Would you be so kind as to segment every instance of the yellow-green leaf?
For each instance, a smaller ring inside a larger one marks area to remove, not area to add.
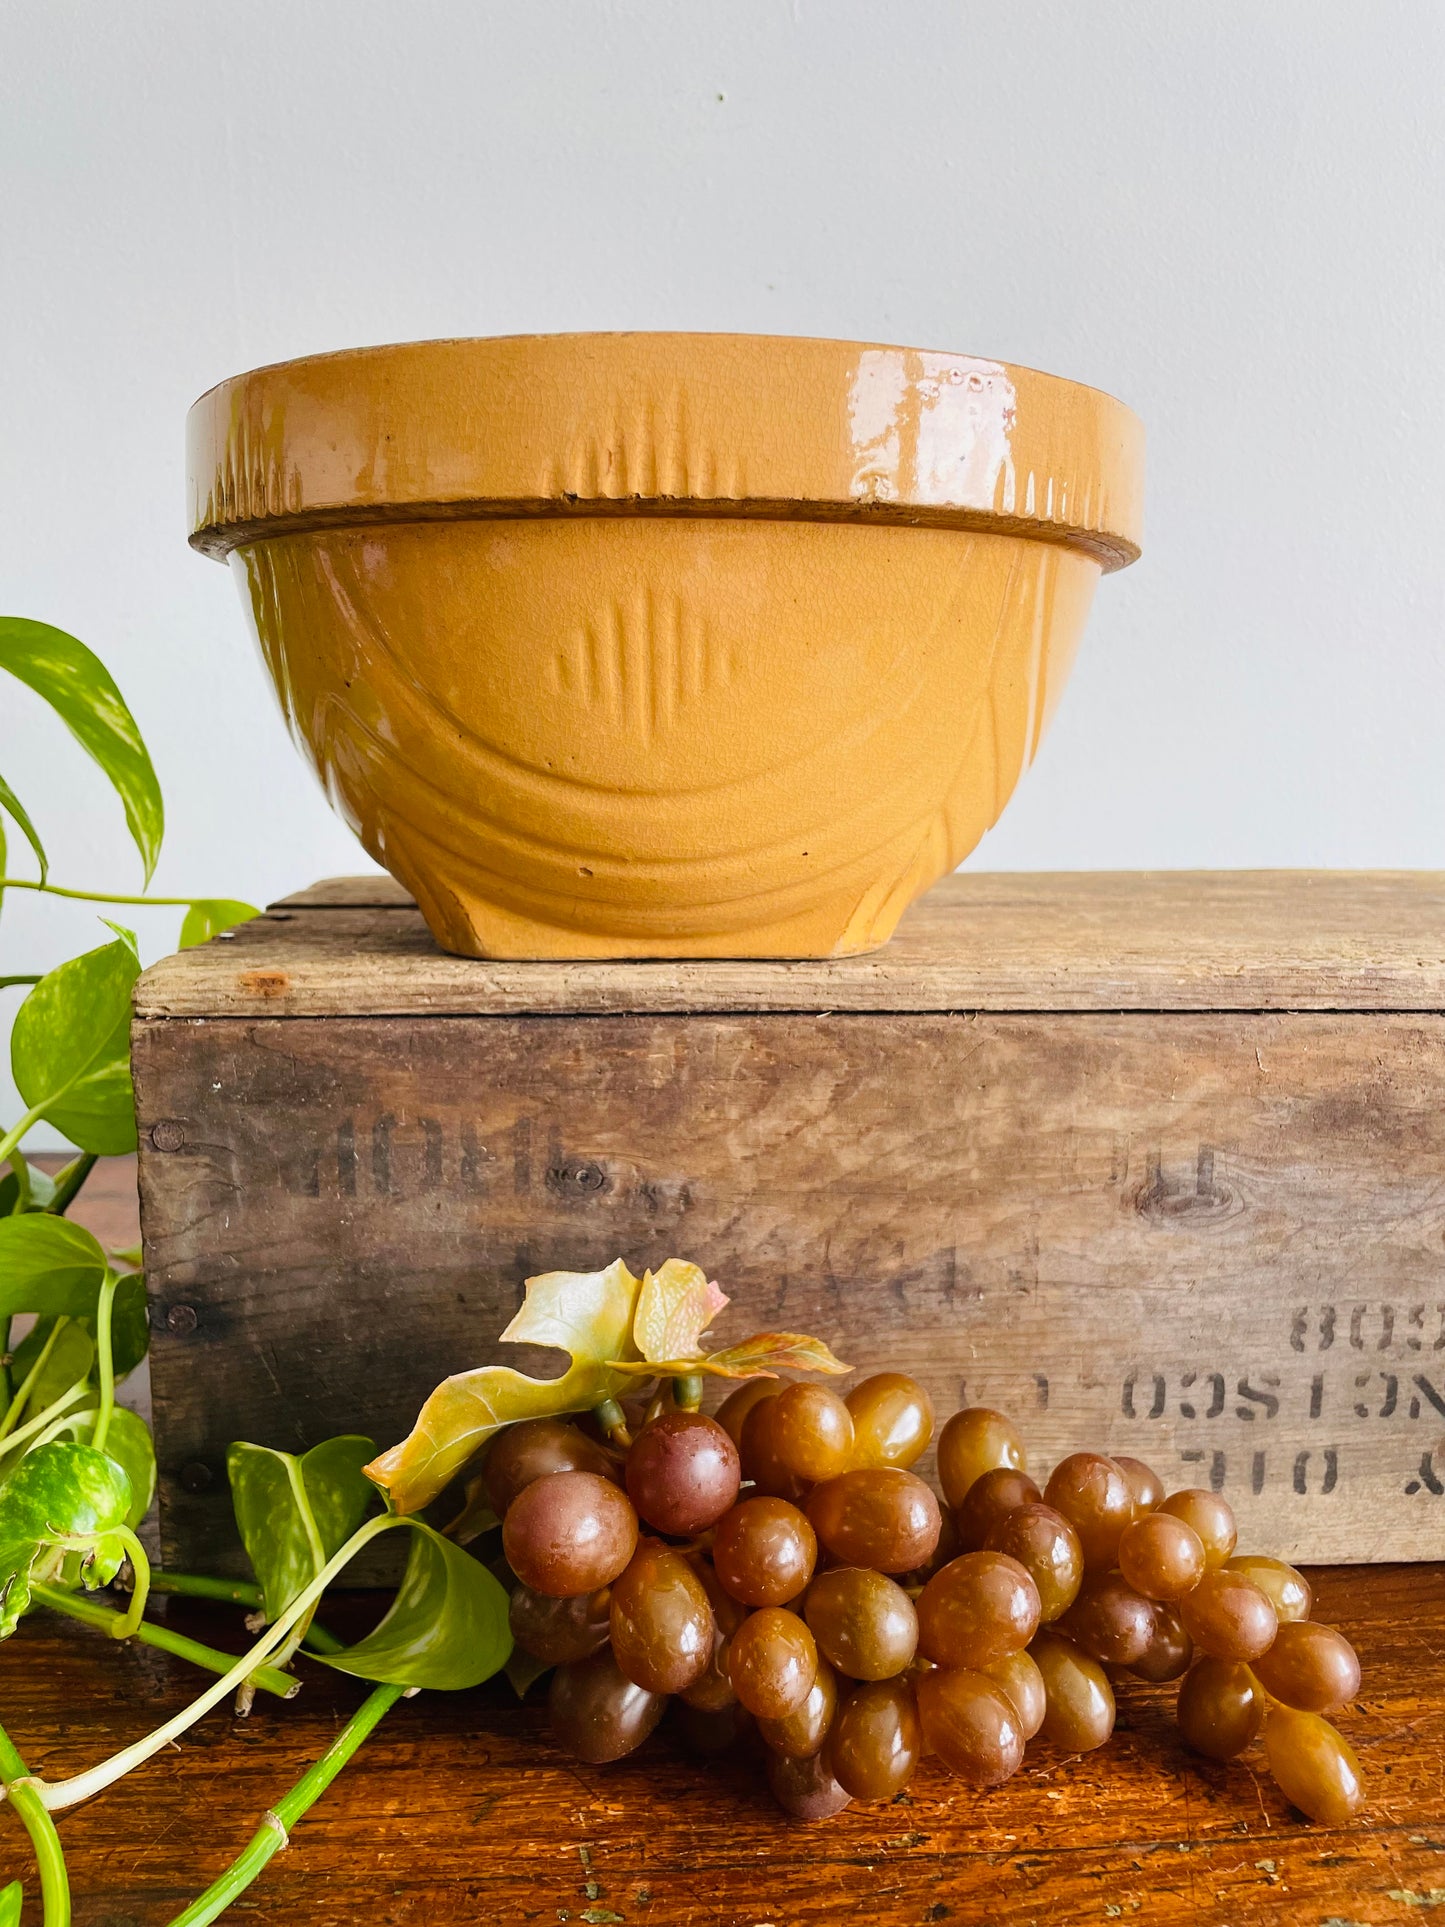
[[[212,899],[197,899],[190,904],[182,923],[178,947],[185,949],[206,943],[220,932],[251,920],[262,914],[257,907],[240,900]]]
[[[645,1361],[657,1361],[693,1355],[700,1351],[703,1334],[730,1301],[697,1265],[670,1258],[655,1272],[645,1272],[633,1324],[634,1340]]]
[[[429,1503],[465,1466],[482,1444],[502,1427],[517,1420],[586,1410],[626,1388],[626,1376],[609,1361],[636,1359],[631,1327],[641,1284],[621,1259],[595,1273],[551,1272],[527,1280],[524,1305],[502,1335],[502,1340],[560,1349],[570,1355],[570,1368],[559,1378],[539,1381],[506,1366],[486,1366],[445,1379],[425,1402],[410,1435],[364,1468],[400,1513],[410,1513]]]
[[[759,1333],[733,1346],[706,1356],[679,1358],[642,1365],[613,1360],[614,1369],[633,1377],[647,1373],[660,1376],[699,1374],[735,1379],[763,1376],[772,1377],[785,1370],[835,1375],[847,1373],[852,1367],[838,1360],[824,1342],[803,1333]]]

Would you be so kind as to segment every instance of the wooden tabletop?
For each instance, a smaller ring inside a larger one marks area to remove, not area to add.
[[[541,1700],[518,1705],[505,1683],[399,1703],[230,1917],[266,1927],[474,1927],[474,1923],[626,1923],[626,1927],[790,1927],[855,1916],[891,1927],[949,1921],[961,1927],[1126,1923],[1293,1927],[1423,1927],[1445,1903],[1445,1566],[1326,1570],[1316,1575],[1319,1617],[1346,1628],[1365,1660],[1364,1697],[1341,1721],[1365,1765],[1370,1802],[1354,1825],[1312,1828],[1288,1807],[1265,1775],[1259,1749],[1227,1768],[1187,1756],[1174,1733],[1167,1688],[1125,1687],[1116,1737],[1100,1754],[1066,1759],[1035,1742],[1013,1782],[979,1797],[929,1761],[893,1804],[853,1808],[821,1826],[795,1826],[771,1805],[754,1755],[696,1763],[665,1727],[631,1760],[599,1769],[567,1762],[550,1742]],[[74,1883],[76,1927],[161,1927],[220,1871],[362,1697],[359,1685],[306,1664],[304,1692],[285,1705],[260,1698],[248,1721],[217,1710],[172,1749],[61,1823]],[[56,1777],[95,1762],[179,1708],[199,1678],[189,1667],[40,1613],[0,1652],[0,1696],[5,1724],[33,1770]],[[241,1646],[239,1612],[172,1601],[172,1623],[214,1643]],[[0,1812],[0,1874],[24,1867],[28,1848],[13,1818]]]

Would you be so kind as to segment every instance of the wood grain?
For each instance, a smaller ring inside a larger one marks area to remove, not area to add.
[[[140,981],[136,1008],[140,1018],[788,1010],[1046,1011],[1149,1010],[1445,1010],[1445,872],[1249,872],[1022,875],[961,874],[945,879],[908,912],[894,941],[874,954],[825,962],[698,961],[504,964],[447,956],[437,948],[408,897],[388,878],[339,879],[290,899],[225,941],[182,953],[153,966]]]
[[[811,1015],[264,1019],[142,1022],[135,1033],[143,1214],[157,1326],[153,1351],[166,1559],[208,1566],[235,1555],[222,1463],[232,1438],[296,1449],[343,1430],[399,1438],[439,1378],[490,1358],[529,1273],[686,1256],[704,1264],[738,1303],[723,1332],[775,1327],[819,1331],[855,1366],[916,1370],[943,1410],[981,1399],[1017,1413],[1040,1466],[1085,1443],[1157,1460],[1172,1483],[1221,1485],[1255,1543],[1287,1556],[1347,1561],[1438,1556],[1445,1543],[1445,1021],[1437,1015],[1226,1014],[976,1015]]]
[[[1366,1669],[1363,1699],[1340,1719],[1368,1774],[1368,1806],[1348,1828],[1308,1828],[1271,1786],[1258,1748],[1227,1768],[1196,1760],[1179,1746],[1165,1688],[1125,1687],[1117,1736],[1100,1754],[1064,1759],[1036,1743],[1013,1782],[977,1797],[927,1763],[899,1801],[852,1809],[819,1827],[788,1825],[771,1805],[752,1755],[703,1765],[680,1752],[666,1725],[632,1760],[596,1769],[565,1761],[548,1740],[544,1711],[495,1684],[463,1695],[425,1695],[397,1707],[245,1897],[243,1918],[261,1927],[472,1927],[472,1923],[619,1923],[624,1927],[828,1927],[845,1917],[896,1927],[988,1921],[992,1927],[1265,1927],[1422,1927],[1445,1902],[1445,1709],[1436,1657],[1445,1646],[1445,1567],[1318,1573],[1316,1612],[1356,1641]],[[247,1722],[214,1712],[179,1744],[62,1823],[82,1927],[160,1927],[227,1865],[267,1808],[327,1745],[363,1689],[305,1663],[306,1689],[290,1704],[259,1703]],[[180,1707],[199,1683],[189,1668],[42,1614],[25,1622],[3,1658],[5,1723],[33,1769],[57,1776],[92,1763]],[[184,1631],[241,1649],[240,1615],[190,1606],[173,1615]],[[0,1810],[0,1874],[28,1868],[26,1845],[12,1818]]]

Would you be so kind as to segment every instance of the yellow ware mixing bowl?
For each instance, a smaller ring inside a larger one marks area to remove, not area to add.
[[[672,334],[608,334],[441,341],[304,358],[230,379],[196,402],[187,424],[193,546],[232,562],[292,732],[366,849],[413,892],[436,938],[451,951],[505,958],[842,955],[885,943],[905,906],[964,857],[996,819],[1037,747],[1069,668],[1099,575],[1138,556],[1143,434],[1130,411],[1096,389],[966,355],[821,340]]]

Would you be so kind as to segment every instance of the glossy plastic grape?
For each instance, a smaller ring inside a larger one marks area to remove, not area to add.
[[[1105,1665],[1131,1667],[1144,1657],[1152,1643],[1155,1630],[1154,1603],[1130,1585],[1120,1571],[1087,1577],[1075,1603],[1058,1622],[1058,1630],[1091,1657]]]
[[[1197,1752],[1219,1761],[1229,1761],[1247,1748],[1258,1735],[1265,1718],[1265,1699],[1248,1665],[1206,1656],[1198,1660],[1182,1680],[1177,1707],[1178,1726],[1185,1743]]]
[[[679,1694],[696,1684],[709,1668],[714,1654],[716,1628],[707,1594],[694,1568],[680,1554],[654,1540],[645,1540],[611,1588],[610,1628],[613,1653],[623,1674],[652,1693]]]
[[[994,1469],[1025,1471],[1027,1462],[1023,1440],[1009,1419],[995,1410],[982,1406],[965,1408],[953,1414],[940,1432],[937,1454],[938,1476],[948,1505],[954,1508],[961,1506],[975,1482]]]
[[[865,1682],[852,1688],[838,1707],[828,1743],[828,1760],[835,1778],[852,1797],[865,1801],[892,1799],[912,1777],[922,1752],[922,1731],[912,1688],[903,1678]]]
[[[1227,1569],[1238,1572],[1258,1586],[1270,1598],[1281,1624],[1309,1619],[1312,1608],[1312,1589],[1307,1579],[1292,1566],[1281,1560],[1261,1555],[1235,1554],[1225,1562]]]
[[[1187,1488],[1166,1497],[1157,1509],[1162,1513],[1180,1518],[1190,1525],[1199,1537],[1205,1549],[1206,1570],[1212,1571],[1224,1565],[1234,1551],[1236,1542],[1236,1525],[1232,1509],[1220,1495],[1202,1488]]]
[[[699,1413],[679,1410],[662,1416],[643,1427],[629,1450],[625,1471],[627,1491],[641,1519],[657,1531],[675,1537],[687,1537],[709,1528],[736,1501],[741,1475],[739,1452],[725,1429],[714,1420]]]
[[[853,1463],[856,1468],[888,1467],[907,1468],[923,1453],[932,1438],[934,1419],[932,1403],[926,1391],[911,1378],[891,1371],[870,1377],[850,1391],[845,1400],[855,1431]]]
[[[744,1381],[723,1402],[716,1415],[717,1421],[728,1433],[736,1447],[741,1448],[742,1428],[750,1411],[759,1401],[778,1397],[785,1386],[776,1379],[759,1377]]]
[[[519,1584],[510,1595],[509,1622],[515,1644],[525,1653],[549,1666],[581,1660],[600,1650],[610,1638],[610,1588],[568,1598],[549,1597]]]
[[[781,1718],[757,1720],[758,1734],[772,1750],[796,1758],[810,1758],[820,1752],[828,1736],[836,1711],[839,1693],[837,1676],[825,1657],[819,1652],[814,1683],[802,1705]]]
[[[1328,1626],[1308,1621],[1287,1622],[1279,1627],[1272,1646],[1253,1663],[1256,1676],[1269,1694],[1292,1709],[1325,1715],[1339,1711],[1357,1696],[1361,1681],[1361,1668],[1354,1648],[1344,1636]]]
[[[667,1706],[666,1696],[650,1693],[627,1678],[618,1667],[609,1647],[587,1659],[557,1667],[549,1691],[549,1710],[553,1734],[564,1751],[585,1763],[600,1764],[622,1758],[641,1744],[657,1726]]]
[[[766,1755],[766,1775],[769,1787],[778,1803],[792,1818],[806,1822],[820,1821],[831,1817],[851,1804],[851,1797],[833,1776],[825,1748],[817,1755],[798,1759],[769,1749]]]
[[[1281,1706],[1271,1706],[1265,1722],[1264,1741],[1271,1774],[1286,1797],[1316,1823],[1341,1825],[1358,1810],[1364,1799],[1363,1776],[1357,1757],[1342,1735],[1321,1716]]]
[[[900,1674],[913,1659],[917,1644],[918,1622],[914,1603],[898,1584],[883,1574],[865,1567],[835,1567],[815,1576],[804,1601],[804,1615],[822,1652],[840,1672],[855,1680],[880,1680]]]
[[[1090,1751],[1106,1743],[1113,1730],[1115,1717],[1114,1695],[1108,1679],[1099,1663],[1057,1633],[1049,1631],[1038,1635],[1029,1650],[1043,1678],[1045,1693],[1045,1715],[1040,1730],[1042,1736],[1062,1749],[1071,1752]]]
[[[754,1607],[783,1605],[801,1595],[812,1576],[817,1557],[817,1539],[809,1518],[790,1503],[769,1496],[741,1500],[717,1523],[713,1545],[713,1565],[719,1581],[734,1598]]]
[[[743,1475],[758,1493],[785,1499],[794,1504],[801,1504],[806,1495],[808,1485],[784,1461],[777,1448],[775,1421],[782,1395],[777,1398],[759,1401],[747,1412],[742,1425],[740,1451]]]
[[[913,1474],[895,1467],[851,1471],[814,1487],[807,1500],[807,1513],[818,1537],[836,1559],[887,1573],[907,1572],[924,1563],[933,1553],[941,1528],[940,1505],[929,1487]]]
[[[772,1406],[771,1445],[778,1458],[796,1476],[811,1485],[836,1476],[852,1465],[855,1440],[853,1416],[842,1398],[822,1385],[797,1382],[786,1387]]]
[[[728,1668],[728,1651],[731,1639],[747,1614],[747,1607],[735,1599],[721,1585],[709,1560],[694,1558],[691,1562],[708,1599],[714,1621],[714,1647],[709,1665],[694,1684],[686,1689],[681,1696],[688,1705],[701,1712],[719,1712],[737,1703]]]
[[[1046,1699],[1043,1679],[1036,1662],[1027,1651],[1020,1650],[979,1669],[1005,1693],[1016,1710],[1024,1740],[1032,1739],[1042,1725],[1046,1708]]]
[[[758,1719],[780,1719],[800,1709],[816,1679],[818,1656],[814,1638],[804,1620],[783,1607],[765,1607],[749,1615],[734,1634],[729,1647],[729,1675],[740,1703]]]
[[[1045,1490],[1045,1502],[1069,1519],[1079,1537],[1086,1571],[1107,1571],[1116,1565],[1120,1537],[1135,1515],[1135,1502],[1131,1484],[1114,1461],[1097,1453],[1078,1452],[1065,1459],[1053,1470]]]
[[[898,1576],[900,1585],[919,1588],[940,1569],[965,1550],[960,1540],[953,1512],[945,1506],[940,1508],[940,1533],[932,1553],[922,1564]]]
[[[915,1693],[922,1729],[928,1745],[946,1768],[977,1788],[991,1787],[1007,1779],[1022,1764],[1025,1741],[1018,1714],[1004,1690],[982,1672],[938,1667],[916,1676]]]
[[[1072,1604],[1081,1587],[1084,1573],[1083,1551],[1077,1534],[1068,1520],[1049,1505],[1028,1503],[1012,1512],[991,1531],[985,1549],[1004,1553],[1022,1564],[1034,1582],[1040,1598],[1041,1624],[1057,1620]]]
[[[1204,1545],[1187,1521],[1167,1513],[1149,1512],[1129,1525],[1120,1537],[1118,1557],[1120,1570],[1134,1590],[1152,1600],[1172,1601],[1180,1598],[1200,1581],[1207,1567]]]
[[[1153,1683],[1162,1683],[1179,1678],[1187,1671],[1193,1658],[1193,1644],[1175,1605],[1157,1601],[1154,1608],[1154,1633],[1148,1648],[1129,1668],[1135,1675]]]
[[[728,1705],[715,1709],[697,1708],[686,1698],[678,1701],[678,1727],[683,1744],[690,1752],[707,1757],[725,1752],[739,1743],[754,1728],[753,1718],[733,1699]]]
[[[1179,1602],[1180,1615],[1199,1653],[1222,1659],[1253,1662],[1269,1651],[1278,1631],[1278,1618],[1268,1596],[1241,1574],[1218,1568],[1206,1574],[1199,1584]]]
[[[600,1442],[587,1436],[574,1425],[559,1419],[534,1419],[508,1426],[495,1437],[488,1451],[483,1470],[483,1481],[488,1500],[499,1519],[503,1518],[519,1493],[538,1478],[565,1471],[586,1471],[619,1483],[620,1471],[615,1460]]]
[[[1112,1455],[1115,1463],[1125,1475],[1135,1498],[1136,1515],[1152,1511],[1160,1504],[1165,1496],[1165,1487],[1159,1475],[1145,1462],[1127,1455]]]
[[[502,1536],[504,1555],[519,1580],[534,1590],[557,1598],[592,1592],[614,1581],[632,1558],[638,1539],[638,1519],[628,1496],[609,1480],[586,1471],[560,1471],[533,1481],[521,1491],[504,1516]]]
[[[1005,1467],[992,1469],[974,1480],[955,1514],[960,1541],[964,1550],[978,1550],[983,1548],[995,1526],[1022,1505],[1040,1502],[1042,1494],[1025,1471]]]
[[[1026,1647],[1040,1624],[1040,1597],[1031,1576],[1019,1562],[997,1551],[967,1552],[930,1579],[918,1600],[919,1650],[939,1666],[957,1669],[977,1669]]]

